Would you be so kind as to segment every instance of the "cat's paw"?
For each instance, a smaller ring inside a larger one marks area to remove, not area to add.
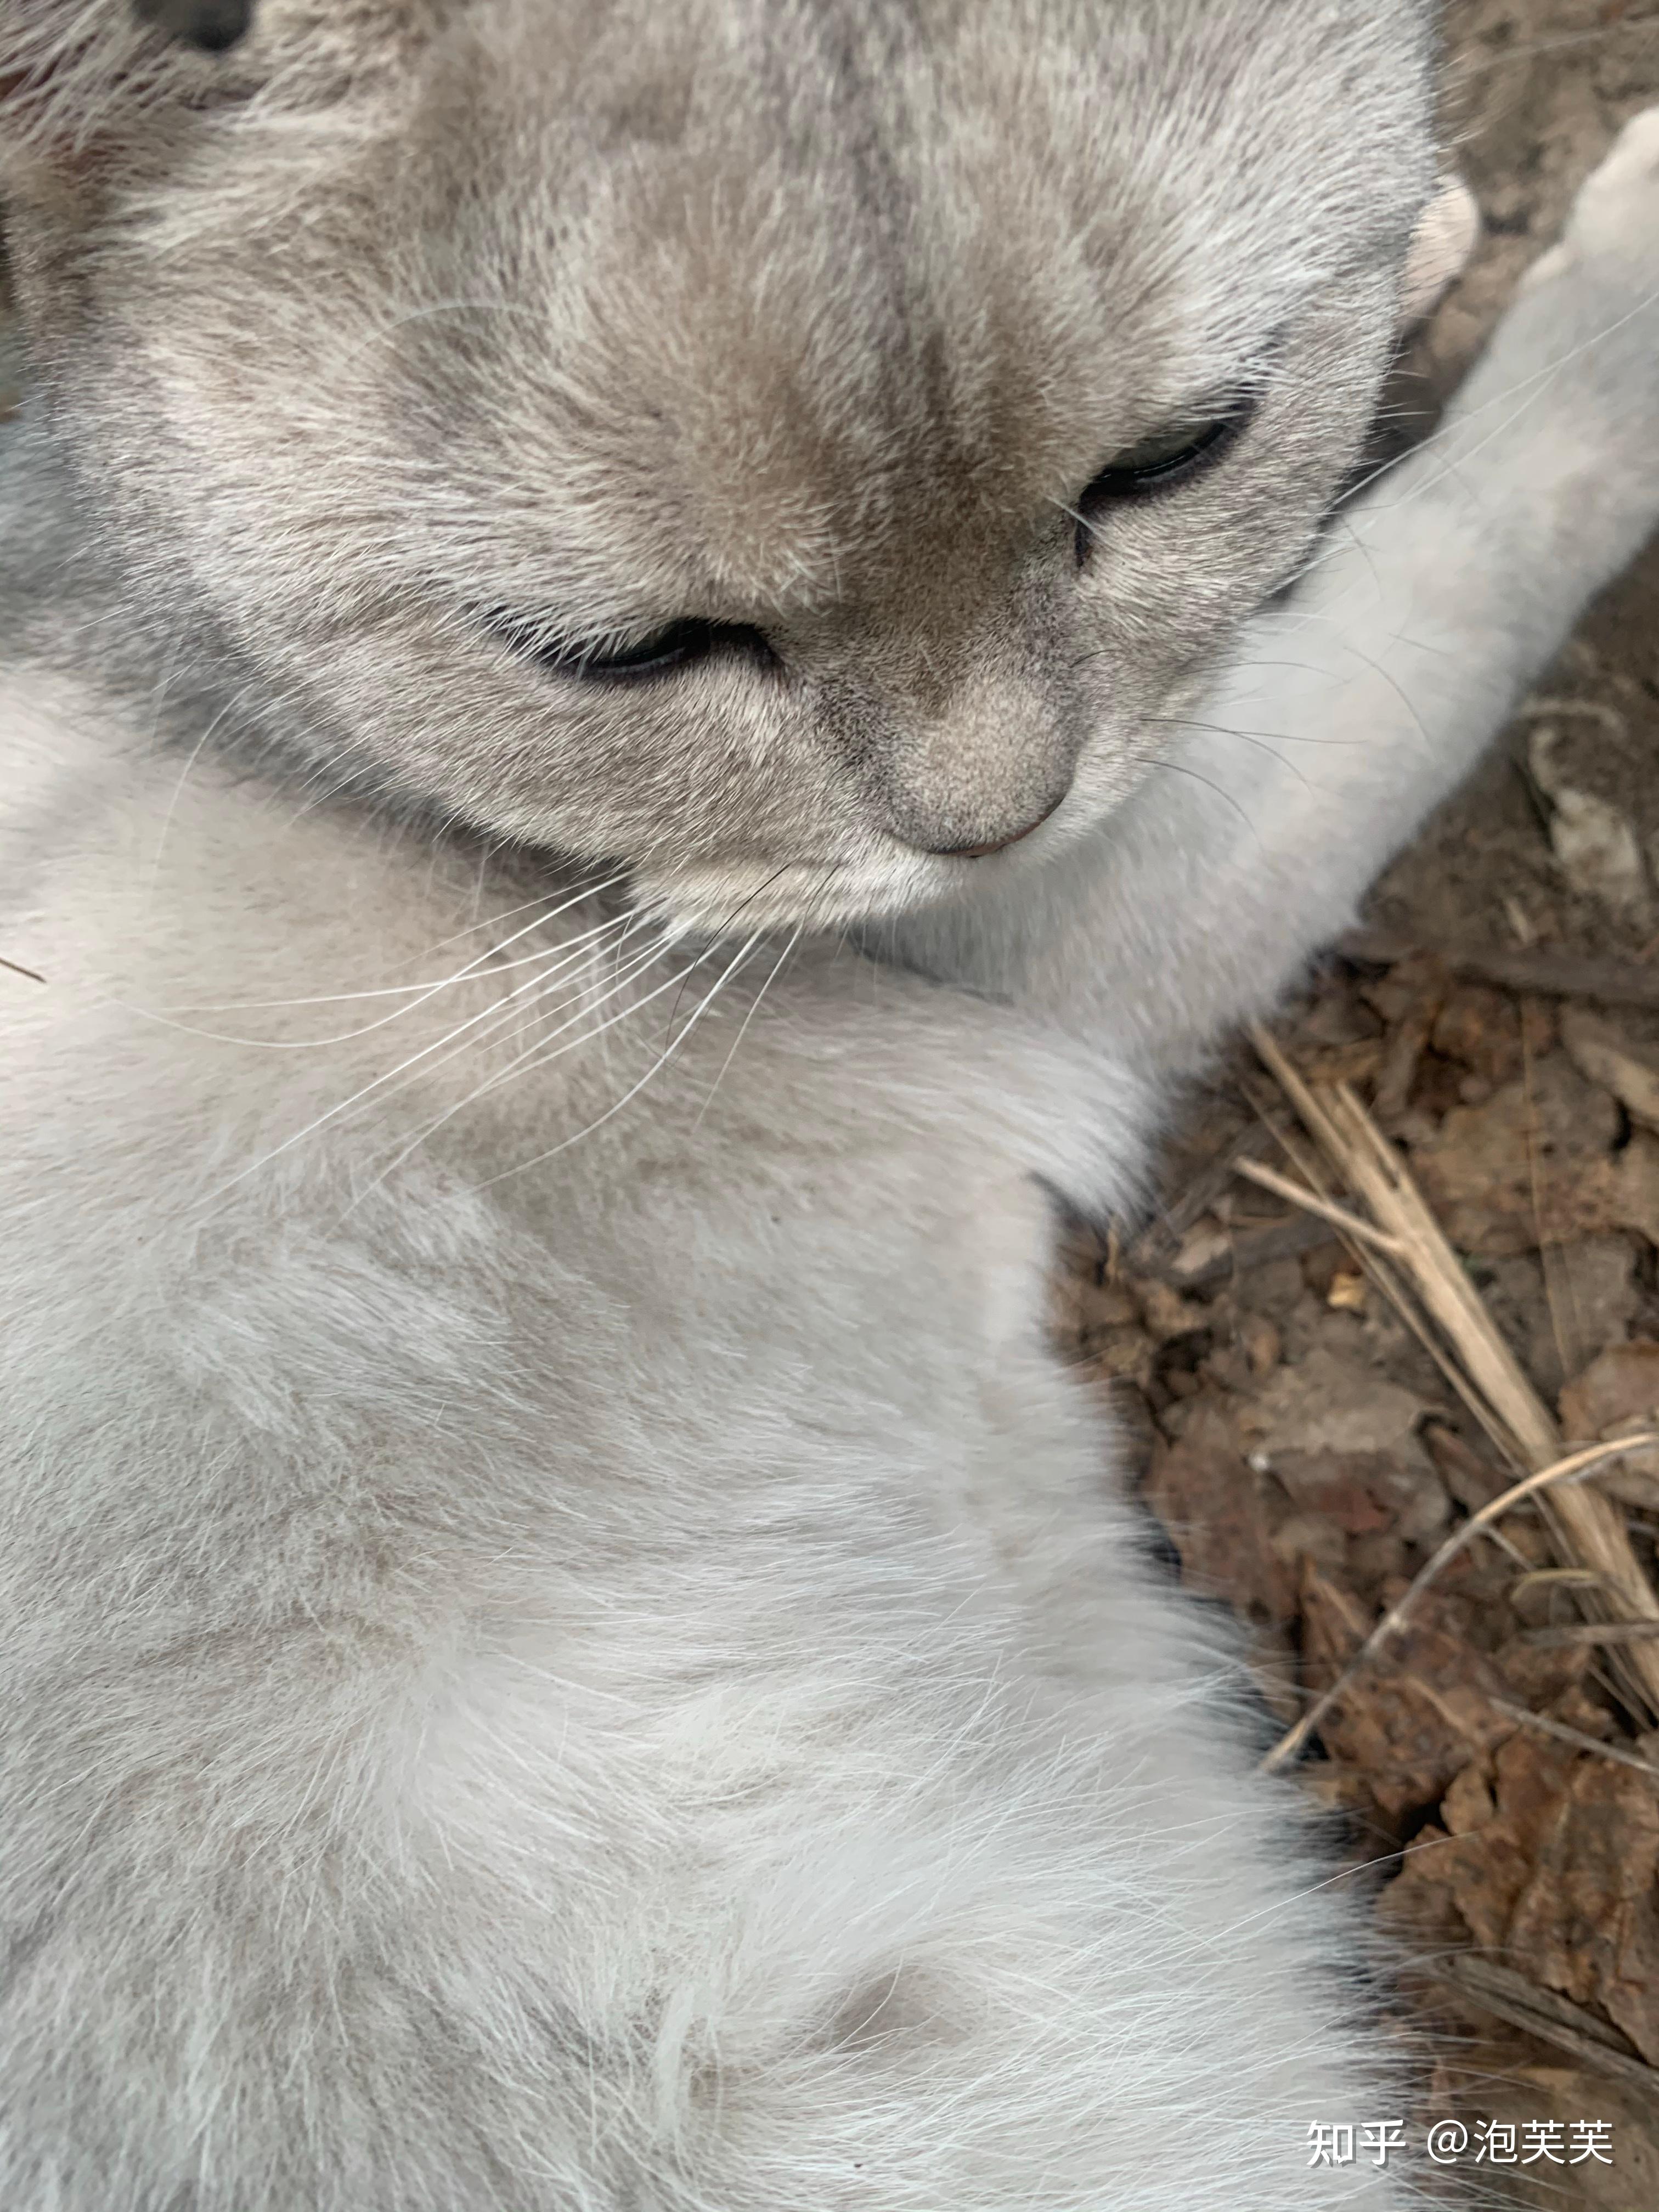
[[[1601,420],[1609,428],[1627,413],[1659,436],[1659,110],[1658,106],[1644,110],[1626,125],[1610,153],[1580,189],[1561,240],[1533,266],[1498,333],[1495,350],[1513,356],[1512,368],[1560,381],[1577,401],[1591,407],[1601,400]]]
[[[1642,111],[1626,125],[1607,156],[1581,188],[1560,242],[1534,264],[1522,283],[1523,295],[1571,282],[1577,275],[1622,267],[1650,279],[1650,290],[1659,290],[1659,106]],[[1639,299],[1631,299],[1629,307],[1638,307]]]
[[[1441,446],[1459,479],[1517,529],[1553,543],[1574,574],[1607,574],[1632,556],[1659,520],[1659,106],[1636,116],[1583,187],[1560,241],[1535,264],[1499,324],[1486,353],[1454,403]]]

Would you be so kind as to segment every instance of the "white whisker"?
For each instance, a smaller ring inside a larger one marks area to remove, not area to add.
[[[207,723],[189,753],[172,793],[161,823],[149,872],[149,894],[152,908],[159,880],[161,863],[168,836],[185,788],[198,760],[223,722],[255,688],[251,684],[240,689]],[[157,720],[159,723],[161,708],[158,702]]]
[[[723,1080],[732,1063],[762,1001],[800,943],[807,924],[804,921],[798,925],[746,1012],[732,1045],[697,1116],[694,1127],[700,1129]]]
[[[390,995],[415,994],[412,1003],[352,1030],[313,1039],[276,1040],[231,1036],[179,1021],[160,1010],[133,1006],[127,1010],[161,1026],[218,1042],[247,1045],[261,1050],[289,1051],[319,1049],[370,1034],[416,1011],[428,1000],[459,983],[474,979],[487,970],[503,972],[545,960],[566,950],[568,939],[512,962],[500,962],[496,956],[508,946],[550,922],[590,894],[581,892],[570,898],[551,914],[540,916],[449,975],[415,985],[301,999],[244,1002],[191,1009],[204,1012],[280,1009]],[[609,917],[585,934],[593,938],[612,926],[618,917]]]
[[[746,941],[680,1030],[642,1076],[598,1119],[542,1153],[486,1179],[478,1188],[486,1188],[551,1159],[596,1132],[622,1111],[656,1076],[678,1051],[715,1000],[746,961],[755,946],[763,941],[764,932],[757,932]],[[641,1007],[681,979],[672,978],[637,1004]],[[712,955],[713,946],[693,963],[694,968]],[[602,1026],[608,1029],[635,1008]]]
[[[544,1065],[561,1055],[544,1050],[553,1038],[562,1035],[612,1000],[657,962],[667,948],[659,942],[645,953],[636,957],[601,995],[550,1035],[544,1034],[417,1132],[353,1199],[344,1211],[348,1213],[446,1125],[467,1109],[524,1073],[531,1072],[526,1062]],[[532,1014],[532,1023],[549,1019],[572,1003],[568,994],[544,1014]],[[476,1040],[459,1050],[472,1049]]]
[[[500,1016],[503,1002],[499,1001],[455,1026],[444,1036],[407,1057],[394,1068],[373,1079],[345,1100],[318,1117],[222,1184],[209,1197],[217,1197],[337,1118],[407,1071],[452,1044],[458,1037]],[[507,996],[509,1000],[541,987],[544,979],[538,972],[515,987]],[[563,948],[550,948],[550,960]]]
[[[434,1059],[374,1097],[372,1109],[379,1110],[413,1085],[424,1080],[463,1055],[477,1052],[517,1024],[522,1032],[537,1028],[573,1004],[581,994],[581,986],[554,994],[548,988],[561,972],[600,955],[602,946],[583,940],[530,981],[538,988],[532,994],[528,985],[501,998],[481,1019],[480,1025],[459,1042],[453,1042],[456,1031],[440,1042],[447,1047]],[[651,966],[656,953],[638,958],[628,972],[629,977]],[[370,1110],[370,1101],[352,1107],[349,1120]],[[541,997],[553,997],[552,1006],[540,1005]]]

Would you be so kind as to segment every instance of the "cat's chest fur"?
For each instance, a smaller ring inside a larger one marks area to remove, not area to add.
[[[9,677],[10,950],[47,981],[14,980],[3,1087],[14,1173],[44,1188],[66,1173],[111,1234],[65,1251],[27,1334],[78,1345],[82,1314],[108,1316],[77,1375],[15,1361],[71,1418],[135,1354],[118,1389],[128,1409],[185,1439],[230,1406],[273,1472],[294,1531],[329,1522],[328,1486],[296,1470],[319,1453],[336,1458],[364,1525],[410,1516],[405,1565],[417,1571],[427,1532],[453,1561],[458,1599],[489,1612],[495,1549],[514,1588],[588,1553],[626,1579],[711,1551],[710,1589],[793,1527],[862,1560],[873,1516],[896,1563],[913,1540],[937,1589],[940,1539],[957,1537],[968,1583],[1018,1577],[1019,1510],[1004,1473],[1007,1528],[985,1542],[982,1462],[1039,1408],[1062,1449],[1094,1433],[1082,1397],[1051,1368],[1041,1323],[1053,1209],[1041,1186],[1093,1165],[1101,1105],[1137,1095],[1103,1057],[842,948],[778,963],[774,945],[720,999],[729,952],[702,961],[599,901],[542,891],[349,810],[318,809],[246,774],[140,742],[134,711],[90,688],[20,669]],[[55,1243],[55,1208],[21,1206],[8,1255],[21,1276]],[[260,1510],[234,1451],[205,1478]],[[699,1587],[690,1569],[665,1584],[658,1626]],[[82,1141],[88,1113],[112,1116],[117,1142]],[[1035,1528],[1054,1510],[1034,1467]]]
[[[921,2100],[902,2162],[959,2204],[1033,2157],[1091,2167],[1091,2039],[1128,2005],[1148,2081],[1177,2068],[1215,1990],[1178,1979],[1192,1944],[1223,1942],[1233,1910],[1220,1866],[1166,1891],[1155,1861],[1196,1822],[1261,1820],[1218,1735],[1166,1741],[1194,1655],[1108,1495],[1104,1433],[1041,1334],[1050,1208],[1036,1177],[1099,1176],[1090,1130],[1133,1089],[1105,1062],[984,1005],[830,950],[787,968],[753,1014],[709,1015],[659,1065],[708,985],[697,972],[600,1039],[625,954],[580,967],[580,1010],[511,996],[603,908],[575,909],[417,1005],[397,994],[466,968],[499,891],[408,836],[147,742],[141,709],[23,667],[6,678],[17,900],[5,941],[46,983],[14,977],[0,1105],[8,1134],[8,1416],[15,1437],[6,1610],[25,1631],[6,1909],[35,1936],[9,2011],[18,2037],[69,1987],[85,2014],[70,2070],[111,2067],[178,2112],[173,2062],[138,2024],[158,2002],[183,2021],[205,1985],[220,2039],[299,2039],[383,2106],[410,2071],[426,2084],[396,2143],[362,2114],[331,2135],[471,2204],[498,2163],[525,2203],[568,2204],[592,2166],[654,2174],[668,2141],[744,2206],[798,2201],[799,2114],[813,2112],[820,2204],[866,2202],[871,2100]],[[275,2207],[345,2185],[305,2136],[270,2153]],[[155,2155],[149,2122],[86,2139],[102,2174]],[[1114,2116],[1120,2156],[1136,2162],[1167,2124],[1146,2107]],[[1249,2144],[1267,2056],[1222,2096]],[[1037,2035],[1051,2059],[996,2090],[999,2050]],[[574,1018],[586,1048],[523,1068],[516,1058]],[[1224,2002],[1260,2001],[1260,1960]]]

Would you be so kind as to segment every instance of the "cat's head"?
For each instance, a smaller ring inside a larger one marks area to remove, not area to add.
[[[159,606],[187,592],[296,701],[317,748],[471,825],[633,870],[646,896],[693,926],[847,921],[899,910],[1042,858],[1130,793],[1245,616],[1297,568],[1362,438],[1397,327],[1412,237],[1432,184],[1426,0],[261,0],[247,38],[217,59],[168,40],[115,0],[10,0],[0,21],[0,144],[22,291],[55,416]]]

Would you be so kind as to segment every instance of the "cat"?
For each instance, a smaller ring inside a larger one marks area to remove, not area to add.
[[[1392,2212],[1420,2200],[1415,2167],[1311,2157],[1310,2128],[1403,2118],[1358,1925],[1287,1784],[1267,1780],[1233,1643],[1152,1559],[1101,1408],[1052,1357],[1043,1320],[1056,1207],[1132,1207],[1169,1089],[1325,939],[1659,514],[1659,120],[1631,125],[1432,444],[1325,526],[1364,437],[1399,320],[1447,252],[1431,124],[1431,11],[1407,0],[267,0],[217,56],[101,0],[2,0],[0,175],[35,386],[0,449],[4,1478],[0,2203],[16,2212]]]

